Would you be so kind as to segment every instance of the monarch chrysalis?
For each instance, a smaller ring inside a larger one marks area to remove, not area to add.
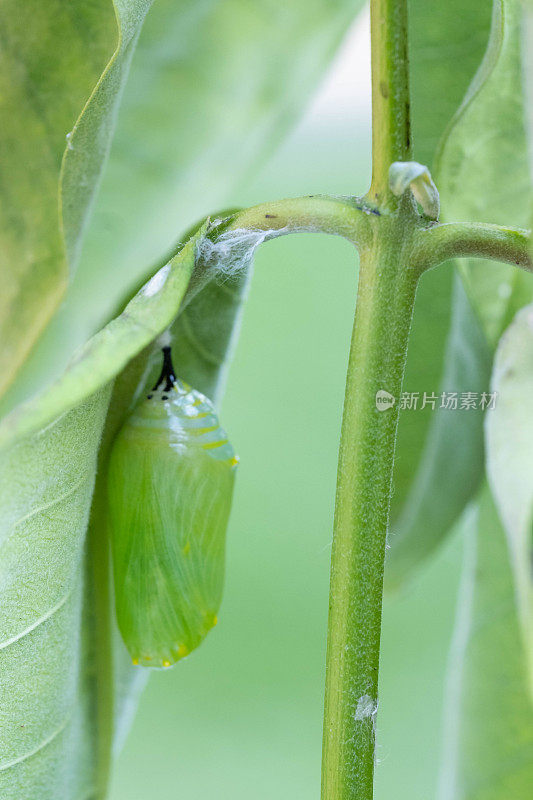
[[[120,631],[134,663],[153,667],[170,666],[196,648],[216,622],[224,581],[225,537],[231,503],[237,457],[218,421],[214,408],[206,397],[175,377],[169,347],[163,347],[163,371],[152,391],[136,407],[115,440],[109,462],[108,485],[109,522],[112,542],[116,613]]]

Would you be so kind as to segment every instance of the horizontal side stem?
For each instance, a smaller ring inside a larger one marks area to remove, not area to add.
[[[223,212],[211,216],[211,224],[205,236],[215,245],[223,241],[228,233],[246,234],[265,233],[258,241],[263,241],[290,233],[303,232],[316,232],[341,236],[360,248],[372,237],[372,222],[379,218],[379,213],[362,199],[355,197],[332,197],[324,195],[314,195],[269,202],[231,213]],[[211,265],[201,258],[198,259],[180,310],[182,311],[215,275]],[[251,241],[249,249],[252,253],[255,246]],[[192,228],[187,235],[191,235],[197,228]],[[168,255],[162,266],[168,261]]]
[[[529,272],[533,272],[533,261],[530,249],[531,245],[530,232],[526,230],[482,223],[444,223],[417,232],[415,240],[414,259],[425,269],[439,264],[449,259],[459,257],[482,258],[514,264]]]
[[[230,220],[225,230],[237,230],[241,229],[280,232],[313,231],[341,236],[358,245],[366,238],[369,219],[369,215],[376,214],[376,210],[365,203],[363,199],[355,197],[335,197],[324,195],[312,195],[296,198],[285,199],[261,204],[236,213]]]

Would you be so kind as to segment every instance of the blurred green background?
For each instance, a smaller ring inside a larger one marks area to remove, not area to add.
[[[258,250],[253,282],[230,374],[221,417],[241,458],[229,533],[226,590],[218,626],[198,651],[172,670],[153,674],[141,699],[133,727],[115,769],[111,800],[139,800],[150,797],[226,800],[310,800],[319,798],[322,712],[330,552],[337,452],[346,364],[354,308],[357,273],[356,255],[345,241],[303,233],[271,242]],[[460,562],[460,544],[456,535],[403,593],[385,602],[378,735],[376,800],[425,800],[434,796],[438,770],[444,681]],[[330,104],[332,94],[342,95],[343,65],[337,61],[318,98],[289,139],[231,200],[240,206],[278,197],[319,192],[346,194],[366,192],[370,175],[370,126],[364,86],[348,111],[337,102]],[[328,104],[339,112],[327,114]]]

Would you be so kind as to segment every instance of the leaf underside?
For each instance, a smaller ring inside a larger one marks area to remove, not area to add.
[[[487,488],[482,491],[475,528],[469,523],[462,590],[458,603],[458,615],[450,659],[450,684],[446,709],[447,731],[438,800],[526,800],[530,795],[532,778],[533,718],[531,703],[531,497],[526,406],[530,380],[528,310],[524,308],[500,344],[490,391],[497,391],[496,406],[486,418],[489,473],[498,511]],[[521,5],[517,2],[495,0],[488,51],[440,146],[434,173],[441,195],[442,219],[483,221],[527,226],[530,192],[521,69]],[[434,417],[416,482],[397,524],[398,538],[392,537],[392,556],[388,565],[390,585],[403,582],[420,560],[438,545],[475,491],[483,473],[483,415],[452,413],[449,419]],[[487,391],[493,351],[501,334],[517,310],[532,299],[532,277],[508,265],[465,259],[458,265],[463,285],[456,281],[453,318],[447,352],[455,371],[447,373],[452,386],[441,385],[445,391]],[[475,40],[477,28],[474,21],[462,34]],[[464,9],[467,15],[480,3],[470,3]],[[498,510],[506,530],[500,525]]]
[[[273,0],[252,4],[247,0],[158,0],[150,9],[139,38],[123,96],[110,155],[87,232],[79,266],[62,305],[17,376],[17,381],[0,406],[0,413],[5,413],[62,372],[73,351],[105,324],[154,270],[152,266],[180,240],[191,224],[229,203],[229,198],[248,175],[259,166],[300,115],[355,14],[362,7],[362,0],[295,0],[283,6]],[[68,156],[71,160],[80,151],[74,140]]]
[[[528,692],[527,661],[516,607],[514,584],[505,535],[489,490],[485,485],[481,493],[478,508],[465,525],[465,561],[458,600],[456,626],[450,655],[445,714],[445,744],[438,800],[526,800],[530,797],[533,780],[533,706]]]
[[[489,351],[464,289],[454,277],[451,263],[428,272],[422,277],[417,294],[404,381],[404,391],[419,393],[417,410],[401,410],[396,451],[390,544],[385,573],[386,586],[390,589],[403,584],[443,540],[477,489],[482,475],[483,451],[481,415],[476,412],[451,412],[440,408],[440,394],[444,392],[483,391],[488,389],[490,362]],[[438,144],[451,121],[483,56],[487,43],[491,14],[491,0],[474,0],[432,4],[411,0],[409,5],[412,135],[414,158],[434,171]],[[422,410],[424,392],[439,397],[434,408],[429,404]],[[458,470],[457,449],[462,453]]]
[[[0,542],[2,634],[0,650],[2,676],[0,707],[1,738],[0,791],[2,798],[38,797],[52,800],[104,795],[114,727],[109,708],[113,708],[114,669],[122,700],[128,677],[116,665],[125,661],[119,647],[114,659],[109,585],[106,581],[107,545],[104,539],[89,538],[89,555],[86,559],[86,531],[90,513],[101,437],[108,416],[106,434],[119,411],[107,416],[114,377],[129,363],[135,365],[154,339],[176,317],[194,267],[196,239],[191,241],[130,303],[123,314],[87,343],[60,381],[39,398],[0,423],[2,513]],[[125,377],[120,374],[117,387],[124,387]],[[108,648],[99,647],[106,638]]]
[[[528,227],[531,190],[525,118],[522,73],[522,4],[517,0],[495,0],[491,36],[485,57],[460,108],[454,118],[439,153],[437,171],[443,215],[446,220],[491,222]],[[518,309],[533,299],[533,276],[513,266],[476,259],[460,259],[459,266],[465,287],[492,349]]]
[[[520,311],[500,341],[495,360],[492,387],[498,398],[486,419],[487,471],[494,498],[507,536],[515,584],[518,615],[520,621],[524,649],[528,657],[530,693],[533,699],[533,578],[531,568],[533,549],[532,527],[533,517],[533,431],[531,423],[531,399],[533,395],[533,306],[529,305]]]
[[[429,158],[428,142],[435,142],[433,124],[444,121],[444,113],[450,111],[448,93],[442,91],[448,80],[450,93],[458,89],[458,75],[463,73],[463,63],[473,66],[472,55],[481,44],[486,12],[493,7],[490,37],[485,56],[468,89],[464,101],[449,122],[437,152],[433,171],[441,194],[442,220],[473,220],[527,225],[530,191],[524,119],[524,104],[520,65],[521,8],[518,0],[464,3],[452,22],[453,7],[439,9],[444,19],[433,19],[433,9],[417,9],[418,18],[412,21],[414,137],[415,154],[420,161],[416,141],[417,124],[422,135],[421,150]],[[386,575],[388,587],[401,585],[413,572],[415,567],[442,542],[479,486],[483,473],[483,437],[480,411],[449,413],[439,408],[436,412],[404,411],[400,418],[396,471],[391,544]],[[410,363],[426,360],[431,338],[444,340],[444,318],[439,332],[436,321],[419,329],[422,348],[417,339],[417,307],[404,385],[407,391],[432,392],[488,392],[491,355],[499,336],[518,308],[530,301],[533,291],[533,277],[512,266],[474,259],[461,261],[458,266],[463,286],[455,281],[452,312],[444,359],[440,347],[433,344],[431,369],[421,367],[416,385],[410,383]],[[443,300],[437,283],[431,287],[420,283],[428,305],[439,315]],[[416,106],[427,94],[429,85],[443,97],[442,103]],[[440,381],[431,386],[423,374],[425,368],[430,377],[436,359],[441,367]],[[442,59],[437,59],[439,31],[442,35]],[[424,70],[423,79],[417,84],[418,70]],[[427,277],[444,269],[446,265],[430,272]],[[457,59],[455,66],[446,61],[450,57]],[[431,69],[432,56],[438,64]],[[471,28],[465,26],[471,14]],[[414,480],[409,481],[418,463]]]
[[[0,11],[2,46],[0,53],[0,89],[2,100],[0,108],[0,195],[4,211],[0,223],[0,277],[3,289],[0,304],[0,395],[6,390],[35,342],[55,312],[78,261],[84,228],[111,141],[118,102],[127,74],[136,39],[150,4],[149,0],[117,1],[115,8],[106,0],[97,0],[89,4],[76,0],[66,5],[55,0],[45,4],[31,1],[22,5],[8,0]]]
[[[76,355],[63,376],[43,394],[14,411],[0,423],[0,464],[3,507],[0,547],[3,586],[1,615],[5,628],[0,646],[3,674],[14,676],[1,686],[0,723],[4,761],[0,765],[0,793],[3,799],[105,796],[113,749],[121,744],[131,716],[132,701],[146,678],[142,669],[134,668],[116,629],[109,567],[106,501],[107,465],[111,445],[127,414],[160,371],[160,349],[156,338],[167,328],[173,339],[178,372],[215,398],[219,397],[236,325],[248,280],[249,252],[231,277],[216,274],[197,257],[198,245],[207,232],[205,223],[167,266],[162,267],[137,294],[120,315],[90,340]],[[31,693],[34,678],[41,688],[38,694]],[[41,661],[44,679],[33,667]],[[27,664],[27,679],[20,671],[20,663]],[[49,575],[43,587],[43,567]],[[187,287],[196,287],[186,298]]]

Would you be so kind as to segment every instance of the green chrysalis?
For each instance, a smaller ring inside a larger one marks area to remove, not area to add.
[[[116,613],[121,634],[135,664],[167,668],[197,647],[216,623],[223,587],[225,559],[225,535],[231,504],[237,457],[218,421],[213,405],[206,397],[175,377],[169,347],[163,347],[163,371],[153,390],[136,407],[115,440],[109,462],[108,485],[109,520],[113,554]]]

